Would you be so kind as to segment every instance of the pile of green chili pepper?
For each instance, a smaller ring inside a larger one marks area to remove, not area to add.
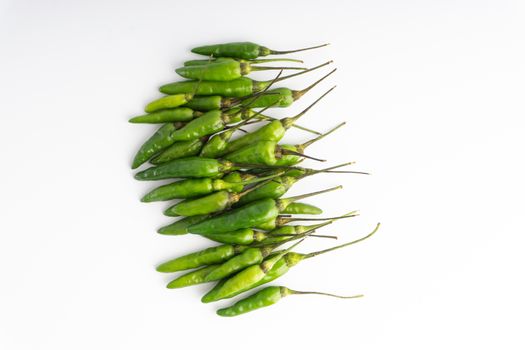
[[[159,265],[157,271],[165,273],[184,272],[166,285],[171,289],[212,282],[217,282],[201,299],[205,303],[230,298],[277,279],[302,260],[355,244],[373,235],[380,225],[365,237],[326,249],[305,254],[292,251],[301,242],[312,237],[336,239],[336,236],[316,234],[317,230],[337,220],[358,216],[355,210],[341,216],[320,218],[310,216],[323,214],[321,208],[301,200],[339,189],[340,186],[294,196],[282,197],[297,181],[321,173],[344,173],[367,174],[362,172],[337,170],[353,162],[317,169],[298,166],[305,159],[324,161],[304,153],[306,148],[340,128],[344,122],[323,134],[295,123],[334,88],[329,89],[299,114],[278,120],[267,114],[272,108],[288,107],[333,73],[334,69],[300,91],[273,85],[329,65],[329,61],[309,69],[298,66],[303,61],[290,58],[260,58],[265,56],[285,54],[320,48],[328,44],[294,50],[278,51],[250,42],[240,42],[197,47],[190,51],[208,58],[187,61],[174,71],[185,80],[164,84],[159,89],[164,95],[146,105],[144,114],[131,118],[130,123],[159,124],[158,128],[139,148],[132,162],[132,169],[136,169],[149,162],[150,166],[134,174],[137,180],[167,180],[171,181],[151,190],[142,197],[143,202],[172,201],[163,214],[179,219],[157,231],[162,235],[199,235],[217,243],[209,248],[174,258]],[[216,312],[221,316],[235,316],[272,304],[289,295],[314,294],[343,298],[356,298],[363,295],[341,296],[322,292],[296,291],[283,286],[269,286]],[[316,135],[299,144],[280,143],[291,126]],[[272,80],[260,81],[247,77],[252,71],[279,70],[279,74]],[[297,221],[321,221],[310,225],[288,225]],[[273,62],[286,62],[287,66],[268,66]],[[256,123],[254,131],[248,132],[244,128]],[[284,70],[294,70],[298,72],[282,76]]]

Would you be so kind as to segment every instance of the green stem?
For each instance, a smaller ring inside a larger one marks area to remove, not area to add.
[[[323,77],[306,88],[302,90],[292,92],[292,96],[294,100],[294,101],[299,99],[300,98],[310,90],[313,88],[333,73],[338,69],[336,68],[334,69]],[[335,88],[335,87],[336,86],[332,87]]]
[[[327,132],[317,137],[305,142],[304,143],[297,146],[297,147],[301,152],[305,150],[304,149],[316,142],[320,140],[329,135],[338,129],[346,124],[346,122],[343,122],[338,125]]]
[[[336,87],[334,86],[323,94],[311,104],[306,108],[298,114],[292,117],[285,118],[281,121],[283,125],[284,128],[287,129],[291,126],[301,117],[305,114],[314,106],[328,94]]]
[[[330,223],[336,220],[347,218],[355,217],[359,215],[357,211],[353,211],[341,216],[336,217],[320,218],[292,218],[291,215],[285,216],[287,215],[279,215],[278,220],[279,226],[292,222],[297,221],[322,221],[329,220]]]
[[[303,71],[307,70],[307,68],[301,67],[280,67],[262,66],[251,66],[251,70],[253,71],[257,71],[276,70],[299,70]]]
[[[248,62],[256,64],[260,63],[273,62],[287,62],[304,63],[303,61],[298,59],[284,58],[275,58],[271,59],[259,59],[249,60]]]
[[[270,53],[273,54],[286,54],[298,52],[315,49],[327,46],[330,44],[328,43],[327,43],[319,45],[300,49],[282,51],[272,50],[270,48]]]
[[[342,185],[341,185],[323,190],[313,192],[301,195],[285,198],[281,199],[290,203],[295,202],[295,201],[311,197],[317,195],[327,193],[335,190],[342,189]]]
[[[292,294],[302,295],[311,294],[327,296],[338,298],[345,299],[359,298],[365,296],[361,294],[360,294],[349,296],[344,296],[321,292],[311,291],[299,291],[293,290],[286,288],[288,293],[294,295]]]
[[[310,156],[307,155],[303,153],[298,152],[291,150],[285,149],[281,149],[280,152],[283,155],[293,155],[309,159],[321,162],[325,162],[327,160],[317,158]]]
[[[373,231],[366,236],[356,240],[340,245],[334,247],[319,251],[310,253],[305,255],[304,257],[305,259],[313,257],[329,252],[348,246],[355,244],[364,240],[370,237],[377,232],[380,226],[380,223],[378,223]]]
[[[322,64],[305,70],[298,73],[296,73],[282,77],[277,78],[273,80],[271,84],[278,82],[294,77],[316,70],[332,63],[334,62],[331,60]]]

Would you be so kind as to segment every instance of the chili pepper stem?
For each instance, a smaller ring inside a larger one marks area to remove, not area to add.
[[[292,290],[288,288],[284,287],[280,287],[282,288],[280,289],[285,288],[285,292],[284,295],[305,295],[309,294],[327,296],[344,299],[350,299],[364,297],[364,295],[362,294],[353,295],[349,296],[343,296],[329,293],[312,291],[300,291]],[[282,290],[281,293],[283,294]]]
[[[323,94],[311,104],[306,108],[298,114],[292,117],[285,118],[281,121],[284,128],[287,129],[294,124],[297,120],[305,114],[314,106],[328,94],[336,87],[334,86]]]
[[[307,69],[303,71],[275,79],[272,81],[271,81],[271,85],[272,84],[276,82],[280,82],[287,79],[298,76],[303,74],[308,73],[323,67],[332,63],[333,63],[333,60],[331,60],[324,63],[314,67]],[[270,83],[270,82],[263,82],[266,83]]]
[[[294,101],[299,99],[300,98],[310,90],[313,88],[333,73],[338,69],[336,68],[334,69],[323,77],[306,88],[302,90],[292,92],[292,96],[294,100]]]
[[[313,192],[301,195],[285,198],[278,200],[278,202],[287,203],[287,204],[292,203],[299,200],[311,197],[317,195],[330,192],[336,190],[342,189],[344,187],[341,185],[323,190]]]
[[[326,220],[333,221],[341,219],[354,217],[359,215],[357,211],[353,211],[341,216],[336,217],[322,218],[291,218],[291,215],[281,215],[277,218],[278,226],[281,226],[288,223],[296,221],[324,221]]]
[[[315,49],[323,47],[330,45],[329,43],[319,45],[300,49],[282,51],[272,50],[270,48],[270,54],[276,54],[274,55],[281,54],[286,54],[300,52]]]
[[[298,59],[284,58],[273,58],[271,59],[258,59],[250,60],[249,62],[254,64],[270,62],[287,62],[304,63],[304,61]]]
[[[323,134],[319,132],[302,126],[300,125],[294,124],[291,126],[304,131],[318,135],[322,135]],[[269,120],[273,121],[274,120],[278,120],[278,118],[276,118],[264,115],[259,115],[259,118],[263,120]]]
[[[300,179],[320,173],[328,172],[328,171],[346,166],[351,165],[356,163],[354,162],[348,162],[329,167],[323,169],[313,170],[315,169],[310,170],[310,169],[305,171],[305,174],[298,177]]]
[[[303,153],[290,150],[286,149],[281,149],[280,151],[281,155],[293,155],[309,159],[321,162],[325,162],[327,160],[317,158],[310,156],[307,155]]]
[[[355,244],[364,240],[370,237],[375,234],[378,230],[380,226],[380,223],[378,223],[373,231],[367,235],[363,237],[353,241],[327,249],[306,254],[304,257],[305,259],[317,256],[332,251],[351,245]]]
[[[307,68],[301,67],[280,67],[262,66],[251,66],[251,70],[253,71],[257,71],[276,70],[303,70],[301,71],[307,70]]]
[[[346,124],[346,122],[343,122],[338,125],[327,132],[317,137],[307,141],[297,146],[298,152],[304,152],[304,149],[316,142],[320,140],[329,135],[338,129]]]

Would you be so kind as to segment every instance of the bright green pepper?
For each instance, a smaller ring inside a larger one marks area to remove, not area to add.
[[[248,61],[224,60],[217,62],[217,61],[204,65],[198,65],[186,66],[176,69],[176,73],[185,78],[207,81],[229,81],[240,78],[245,75],[247,75],[253,71],[278,70],[290,69],[303,70],[305,68],[295,67],[272,67],[254,66]]]
[[[150,113],[166,109],[175,108],[188,103],[193,97],[193,93],[188,92],[182,93],[170,94],[170,96],[165,96],[149,103],[145,108],[145,113]]]
[[[187,141],[182,141],[176,142],[156,156],[150,160],[150,163],[156,165],[168,162],[175,159],[183,158],[188,157],[195,156],[199,154],[202,148],[207,141],[207,137],[202,137],[204,138],[200,138]]]
[[[182,275],[168,283],[167,288],[172,289],[185,287],[203,283],[206,283],[205,278],[208,274],[221,264],[215,264],[213,265],[209,265],[194,271],[191,271],[183,275]]]
[[[263,289],[254,294],[251,295],[244,299],[238,301],[232,306],[220,309],[216,312],[220,316],[231,317],[240,315],[261,308],[273,305],[283,298],[290,295],[300,295],[311,294],[327,296],[338,298],[346,299],[363,297],[363,295],[343,296],[328,293],[318,292],[313,292],[297,291],[281,286],[271,286]]]
[[[248,245],[257,242],[263,241],[268,237],[265,233],[247,228],[243,228],[232,232],[219,233],[201,234],[203,236],[211,240],[221,243],[229,244],[233,244]]]
[[[161,123],[189,121],[203,114],[202,112],[196,111],[186,107],[179,107],[177,108],[167,109],[139,116],[134,117],[129,120],[130,123]]]
[[[306,48],[283,51],[272,50],[260,45],[250,42],[234,42],[230,43],[210,45],[193,48],[191,51],[197,54],[216,57],[227,57],[245,59],[256,59],[257,57],[270,55],[285,54],[320,48],[329,45],[325,44]]]
[[[189,233],[188,231],[188,227],[194,224],[201,222],[210,217],[209,215],[199,215],[191,217],[186,217],[171,224],[158,229],[157,233],[168,235],[181,235]]]
[[[161,127],[142,145],[137,153],[134,158],[132,165],[132,169],[135,169],[147,161],[153,156],[174,143],[174,142],[171,138],[171,134],[179,128],[183,126],[183,123],[170,123],[166,124]]]
[[[208,265],[220,263],[242,252],[248,248],[244,246],[224,245],[219,245],[221,246],[212,247],[176,258],[162,264],[157,267],[157,272],[173,272],[196,268],[204,265]]]
[[[245,284],[236,290],[232,288],[228,288],[228,292],[226,297],[223,290],[230,279],[226,279],[221,281],[202,297],[201,301],[207,303],[217,301],[226,298],[230,298],[249,290],[270,282],[280,277],[289,271],[289,269],[305,259],[311,258],[334,250],[349,246],[362,241],[372,236],[378,230],[380,225],[378,224],[374,230],[366,236],[356,240],[347,243],[323,250],[306,254],[301,254],[293,252],[288,252],[276,263],[273,266],[263,278],[251,285]],[[271,254],[269,258],[273,257]]]
[[[201,66],[206,65],[210,63],[227,62],[234,60],[243,63],[253,63],[253,64],[273,62],[287,62],[304,63],[302,60],[285,58],[266,59],[250,60],[236,59],[228,57],[220,57],[213,59],[202,59],[186,61],[184,62],[184,66]]]
[[[191,80],[171,83],[161,86],[159,90],[163,93],[170,95],[177,94],[179,95],[184,94],[195,93],[195,95],[206,96],[217,95],[225,97],[244,97],[263,91],[276,82],[279,82],[320,68],[333,62],[330,61],[323,64],[304,71],[275,79],[266,81],[258,81],[243,77],[234,80],[226,81],[211,81]]]
[[[228,172],[234,169],[234,164],[229,161],[198,157],[189,157],[187,158],[178,159],[153,167],[149,168],[136,174],[134,179],[141,180],[157,180],[173,178],[190,178],[215,177],[225,172]]]
[[[205,234],[226,232],[233,231],[238,229],[256,227],[276,219],[280,212],[286,208],[291,203],[312,196],[342,188],[342,185],[328,189],[298,196],[275,200],[269,198],[256,201],[239,208],[232,210],[203,221],[188,228],[189,232],[200,234]]]
[[[291,203],[289,206],[282,211],[282,214],[297,214],[314,215],[318,215],[323,213],[323,210],[313,205],[312,205],[305,203]]]

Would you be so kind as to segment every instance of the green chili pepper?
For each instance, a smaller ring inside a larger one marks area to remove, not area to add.
[[[264,307],[270,306],[276,303],[283,298],[290,295],[301,295],[310,294],[327,296],[344,299],[361,298],[363,295],[342,296],[323,292],[301,291],[297,291],[281,286],[271,286],[263,289],[254,294],[251,295],[244,299],[240,300],[231,306],[217,310],[217,314],[221,316],[230,317],[237,316]]]
[[[199,215],[191,217],[187,217],[177,221],[167,226],[160,228],[157,232],[161,234],[170,235],[181,235],[189,233],[188,231],[188,227],[194,224],[201,222],[210,217],[210,215]]]
[[[182,158],[194,156],[198,155],[206,142],[207,142],[208,137],[204,137],[196,139],[193,140],[176,142],[163,151],[159,154],[150,160],[150,163],[156,165],[168,162],[172,160]]]
[[[210,64],[210,63],[227,62],[234,60],[243,63],[249,63],[256,64],[260,63],[279,62],[287,62],[304,63],[302,60],[286,58],[264,59],[246,60],[227,57],[219,57],[214,59],[208,60],[210,59],[202,59],[186,61],[184,62],[184,66],[200,66]]]
[[[137,153],[134,158],[132,165],[132,169],[135,169],[147,161],[153,156],[169,146],[174,142],[171,138],[171,134],[179,128],[183,126],[184,124],[178,122],[176,123],[170,123],[166,124],[161,127],[142,145]]]
[[[282,214],[301,214],[318,215],[323,213],[323,210],[313,205],[312,205],[305,203],[291,203],[289,206],[282,211]]]
[[[212,247],[176,258],[162,264],[157,267],[157,272],[173,272],[195,268],[205,265],[217,264],[226,260],[242,252],[247,249],[247,247],[238,245],[219,245],[221,246]]]
[[[180,288],[205,283],[205,279],[208,274],[221,264],[215,264],[213,265],[206,266],[197,270],[191,271],[183,275],[182,275],[168,283],[167,288],[171,289]]]
[[[293,145],[280,145],[280,157],[277,157],[276,160],[275,165],[284,166],[290,166],[299,163],[302,159],[301,155],[304,154],[305,149],[314,143],[333,133],[333,132],[346,124],[347,123],[343,122],[338,125],[327,132],[319,136],[301,144]],[[275,152],[279,152],[278,148]]]
[[[196,95],[204,96],[217,95],[225,97],[242,97],[251,95],[263,91],[272,84],[310,72],[332,63],[332,60],[318,66],[296,73],[275,79],[266,81],[258,81],[243,77],[234,80],[226,81],[203,81],[191,80],[167,84],[160,87],[160,92],[170,95],[178,94],[176,96],[192,93]],[[160,101],[158,105],[166,105],[165,101]],[[178,107],[168,105],[163,108],[167,108]],[[151,113],[152,110],[146,111]],[[186,103],[190,101],[189,98]]]
[[[159,123],[178,122],[189,121],[203,114],[199,111],[193,111],[192,109],[185,107],[179,107],[177,108],[167,109],[139,116],[134,117],[129,120],[130,123]]]
[[[362,241],[372,236],[379,228],[380,224],[377,224],[376,228],[366,236],[356,240],[347,243],[323,250],[306,254],[301,254],[293,252],[289,252],[285,255],[276,263],[273,266],[263,278],[257,282],[256,282],[251,285],[246,284],[241,288],[234,290],[231,287],[228,291],[228,296],[224,297],[225,293],[222,290],[230,279],[226,279],[221,281],[206,294],[205,294],[201,300],[202,302],[207,303],[217,301],[226,298],[230,298],[249,290],[270,282],[280,277],[289,271],[290,268],[296,265],[303,260],[317,256],[334,250],[349,246]]]
[[[353,164],[353,162],[349,162],[319,170],[303,168],[292,169],[288,171],[282,176],[274,179],[270,182],[260,187],[243,197],[236,205],[243,205],[256,200],[267,198],[277,199],[283,195],[298,181],[306,177],[321,173],[331,173],[331,170]],[[363,172],[347,171],[337,172],[340,173],[347,173],[368,174]]]
[[[278,70],[284,70],[288,69],[293,70],[305,70],[305,68],[295,67],[277,67],[257,66],[253,66],[251,62],[243,61],[242,62],[234,60],[225,60],[219,62],[215,61],[205,65],[184,66],[176,69],[176,73],[185,78],[190,79],[201,79],[205,81],[229,81],[240,78],[245,75],[247,75],[253,71]]]
[[[168,216],[191,216],[209,214],[225,210],[231,207],[234,203],[238,202],[241,197],[258,187],[256,186],[240,193],[235,193],[224,190],[219,191],[200,198],[192,199],[188,199],[178,203],[170,207],[164,211],[164,214]],[[279,175],[272,175],[267,177],[257,178],[255,182],[266,181]]]
[[[134,179],[141,180],[157,180],[173,178],[187,178],[215,177],[225,172],[228,172],[234,169],[234,164],[228,161],[208,158],[196,157],[187,157],[189,158],[176,159],[166,163],[153,167],[147,169],[136,174]]]
[[[334,73],[338,69],[334,69],[323,77],[302,90],[292,90],[288,88],[278,88],[269,90],[262,96],[256,100],[252,100],[248,99],[241,101],[241,105],[246,107],[255,108],[260,108],[272,105],[275,107],[288,107],[304,95],[329,76]]]
[[[182,180],[158,187],[147,194],[140,200],[143,202],[163,201],[173,199],[184,199],[202,196],[215,192],[224,190],[234,192],[241,192],[245,184],[246,185],[266,180],[263,178],[256,178],[252,176],[244,175],[241,176],[238,172],[233,172],[226,175],[221,179],[203,178]]]
[[[247,228],[243,228],[232,232],[218,233],[202,234],[200,235],[214,241],[227,244],[234,244],[247,245],[264,240],[268,237],[265,233]]]
[[[298,221],[315,221],[334,220],[353,217],[360,215],[355,211],[349,213],[341,216],[336,217],[324,218],[303,218],[291,217],[291,215],[283,215],[267,221],[254,227],[254,228],[274,232],[276,228],[279,228],[291,222]]]
[[[145,113],[150,113],[166,109],[175,108],[188,103],[193,97],[193,93],[189,93],[192,91],[185,92],[187,93],[182,93],[170,94],[170,96],[165,96],[149,103],[145,108]]]
[[[202,55],[217,57],[227,57],[245,59],[255,59],[261,56],[285,54],[299,52],[323,47],[329,44],[324,44],[306,48],[292,50],[282,51],[271,50],[266,47],[250,42],[233,42],[231,43],[219,44],[196,47],[191,50],[194,53]]]
[[[309,197],[342,188],[342,186],[338,186],[329,189],[277,200],[269,199],[262,199],[213,217],[191,226],[188,228],[189,232],[200,234],[205,234],[226,232],[233,231],[244,228],[258,227],[263,224],[271,221],[275,221],[280,211],[284,210],[290,203]]]
[[[216,292],[216,298],[221,299],[228,298],[238,291],[257,283],[261,281],[281,258],[292,249],[302,242],[304,239],[287,249],[282,251],[275,255],[264,260],[260,264],[247,267],[234,275],[228,278],[220,288]]]
[[[233,152],[247,146],[259,141],[273,141],[277,142],[282,139],[287,129],[288,129],[301,117],[305,114],[316,104],[336,87],[333,87],[322,95],[308,107],[298,114],[292,117],[285,118],[278,120],[274,120],[253,132],[243,136],[229,143],[224,150],[221,155]]]

